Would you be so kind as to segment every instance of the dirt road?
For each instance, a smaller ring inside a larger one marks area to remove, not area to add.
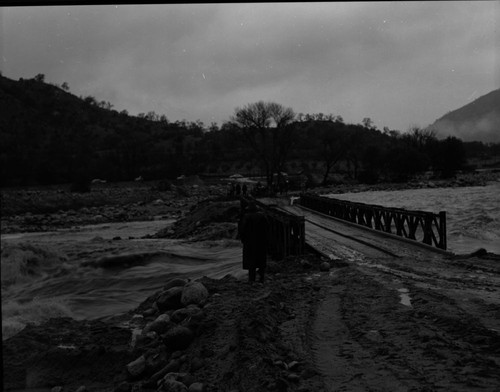
[[[496,391],[500,390],[500,257],[495,255],[471,256],[460,256],[433,251],[380,237],[342,225],[306,211],[302,211],[306,218],[306,240],[332,260],[347,262],[347,267],[333,270],[328,277],[322,277],[322,299],[319,303],[311,332],[310,340],[314,361],[324,379],[326,391],[432,391],[436,390],[459,391],[487,390]],[[345,238],[346,234],[362,242]]]

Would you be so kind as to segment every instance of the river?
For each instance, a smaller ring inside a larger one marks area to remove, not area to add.
[[[332,194],[323,195],[333,198],[383,206],[425,211],[437,213],[441,211],[446,211],[447,223],[447,236],[448,250],[454,253],[470,253],[482,247],[492,253],[500,254],[500,182],[493,182],[485,186],[446,188],[429,188],[394,191],[375,191],[354,193]]]
[[[48,232],[7,234],[1,236],[2,246],[2,326],[3,340],[21,329],[29,322],[40,323],[51,317],[69,316],[78,319],[94,319],[119,314],[134,308],[152,294],[160,289],[170,279],[176,277],[195,279],[202,277],[220,278],[229,274],[241,279],[243,272],[241,268],[241,247],[239,241],[228,240],[193,243],[178,240],[160,239],[140,239],[146,235],[155,233],[174,221],[145,221],[82,226],[78,228]]]

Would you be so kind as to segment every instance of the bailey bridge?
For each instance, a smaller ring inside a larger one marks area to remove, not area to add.
[[[446,249],[446,212],[435,213],[423,211],[415,211],[346,201],[312,194],[301,194],[300,197],[284,199],[276,198],[260,198],[255,200],[258,206],[266,212],[270,222],[272,242],[269,252],[272,258],[281,259],[290,255],[301,255],[305,250],[306,246],[331,259],[359,261],[368,258],[396,259],[407,255],[438,254],[451,255]],[[248,202],[248,198],[241,201]]]

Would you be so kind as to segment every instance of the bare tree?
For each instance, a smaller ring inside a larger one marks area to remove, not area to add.
[[[321,136],[319,142],[321,145],[320,149],[325,168],[325,171],[323,175],[322,185],[326,185],[328,180],[329,175],[333,167],[342,159],[346,157],[350,147],[350,139],[346,131],[343,130],[335,132],[331,128],[327,128],[322,130]]]
[[[422,150],[431,142],[437,140],[436,134],[435,130],[429,128],[423,129],[415,125],[414,125],[409,128],[408,133],[410,141],[420,150]]]
[[[283,171],[290,149],[293,143],[293,129],[290,125],[295,118],[295,113],[292,109],[273,102],[257,101],[259,102],[248,104],[242,108],[235,108],[235,115],[230,119],[242,129],[244,137],[256,154],[258,159],[262,164],[266,173],[267,184],[270,190],[273,184],[273,174]]]

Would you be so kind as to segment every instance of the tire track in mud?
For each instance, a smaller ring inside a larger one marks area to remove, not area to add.
[[[408,281],[394,279],[390,276],[380,277],[365,273],[356,267],[347,267],[332,273],[330,285],[325,289],[323,302],[319,306],[313,326],[311,344],[316,366],[324,378],[326,391],[427,391],[442,390],[465,391],[497,391],[500,387],[500,341],[499,334],[485,327],[481,321],[458,306],[455,300],[433,290],[418,288]],[[398,291],[405,287],[411,295],[411,306],[403,305]]]

